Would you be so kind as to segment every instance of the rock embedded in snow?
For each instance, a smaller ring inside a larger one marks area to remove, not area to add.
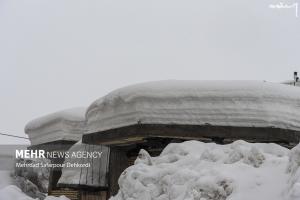
[[[180,81],[170,80],[144,83],[130,86],[116,90],[97,100],[89,106],[86,114],[87,120],[87,129],[86,133],[92,133],[125,126],[139,124],[171,124],[194,125],[203,125],[208,124],[216,126],[257,127],[271,127],[295,130],[300,131],[300,88],[281,84],[258,81]]]
[[[25,128],[25,133],[28,135],[32,145],[36,145],[44,143],[51,142],[59,140],[78,141],[80,140],[85,128],[85,116],[86,108],[78,107],[79,108],[74,108],[61,111],[46,115],[42,117],[33,120],[28,123]]]
[[[298,159],[300,150],[295,149],[290,152],[290,150],[275,144],[249,143],[242,141],[237,141],[231,144],[225,145],[219,145],[212,143],[204,143],[196,141],[189,141],[182,143],[178,143],[169,144],[158,157],[150,157],[146,151],[142,150],[134,165],[126,169],[121,175],[119,179],[119,183],[120,189],[117,195],[111,198],[111,200],[149,200],[153,199],[160,200],[240,200],[264,200],[268,199],[277,200],[294,200],[299,199],[299,183],[300,179],[290,181],[291,177],[296,177],[290,173],[297,171],[300,175]]]

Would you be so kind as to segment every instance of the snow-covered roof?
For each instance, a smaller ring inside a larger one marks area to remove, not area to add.
[[[300,87],[300,82],[299,81],[295,82],[294,80],[290,80],[282,82],[282,84],[291,85],[295,86]]]
[[[272,83],[261,81],[187,81],[169,80],[167,81],[148,82],[125,87],[114,91],[92,103],[87,110],[86,116],[87,124],[86,133],[92,133],[135,124],[169,124],[192,125],[203,125],[208,124],[218,126],[259,127],[272,127],[296,130],[300,130],[300,88],[277,83]]]
[[[68,151],[70,156],[66,158],[64,163],[74,164],[77,163],[81,165],[90,164],[90,167],[64,167],[62,170],[62,174],[58,182],[58,185],[61,186],[76,187],[80,186],[103,187],[107,187],[108,185],[107,177],[109,160],[109,153],[110,151],[108,147],[100,145],[92,145],[84,144],[80,141],[71,147]],[[73,157],[72,154],[78,152],[94,152],[101,153],[101,157],[85,158]]]
[[[86,108],[80,107],[76,107],[78,108],[73,108],[60,111],[40,117],[29,122],[25,127],[25,133],[28,135],[31,142],[31,145],[35,145],[50,142],[61,140],[75,141],[79,141],[84,131],[85,125],[85,116]]]

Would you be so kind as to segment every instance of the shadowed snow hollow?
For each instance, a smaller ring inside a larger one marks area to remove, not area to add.
[[[149,200],[153,199],[160,200],[251,200],[267,200],[265,199],[280,200],[287,199],[292,200],[299,199],[300,187],[300,146],[296,147],[291,151],[285,148],[275,144],[265,144],[259,143],[253,144],[242,141],[237,141],[231,144],[225,145],[219,145],[211,143],[204,143],[196,141],[189,141],[182,143],[168,145],[158,157],[151,157],[145,150],[141,150],[139,155],[134,165],[126,169],[119,178],[119,183],[120,189],[117,195],[110,200]]]

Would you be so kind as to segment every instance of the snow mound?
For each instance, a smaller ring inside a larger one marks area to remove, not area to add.
[[[50,172],[50,168],[42,167],[36,168],[38,167],[16,167],[16,165],[15,164],[14,179],[15,185],[17,186],[25,193],[29,196],[33,198],[45,199],[43,198],[45,193],[49,192],[48,191]],[[24,164],[28,164],[32,163],[35,164],[40,163],[47,164],[45,163],[50,163],[50,160],[44,158],[26,159],[19,159],[21,158],[15,160],[16,163]]]
[[[77,141],[80,140],[85,128],[85,116],[86,108],[78,107],[57,112],[35,119],[31,121],[26,125],[25,129],[25,133],[28,135],[31,142],[31,145],[35,145],[54,141],[61,140]]]
[[[10,185],[5,187],[1,189],[0,190],[0,200],[36,200],[32,198],[28,196],[27,196],[17,187],[13,185]],[[64,196],[58,197],[49,196],[44,199],[45,200],[70,200]]]
[[[289,159],[289,164],[287,170],[290,176],[288,181],[287,194],[288,195],[290,200],[296,200],[300,199],[300,144],[299,144],[291,150],[290,156]]]
[[[4,186],[11,185],[13,182],[13,178],[12,180],[11,173],[13,172],[6,170],[1,170],[0,173],[0,189],[6,187]]]
[[[277,83],[271,83],[260,81],[182,81],[170,80],[144,83],[130,86],[116,90],[97,100],[89,106],[86,114],[87,122],[87,133],[92,133],[125,126],[137,124],[172,124],[195,125],[203,125],[208,124],[218,126],[257,127],[272,127],[295,130],[300,130],[300,109],[299,105],[300,93],[300,88]]]
[[[19,188],[13,185],[10,185],[5,187],[0,190],[0,200],[32,200],[34,199],[30,197],[25,195]]]
[[[121,175],[119,179],[119,183],[120,189],[117,195],[111,198],[111,200],[149,200],[153,199],[160,200],[240,200],[264,200],[268,199],[277,200],[287,199],[284,193],[288,184],[290,174],[285,172],[289,161],[289,150],[276,144],[265,144],[259,143],[253,144],[242,141],[237,141],[231,144],[225,145],[219,145],[212,143],[204,143],[196,141],[188,141],[183,143],[178,143],[169,144],[158,157],[151,157],[145,150],[141,150],[136,160],[134,165],[126,169]]]

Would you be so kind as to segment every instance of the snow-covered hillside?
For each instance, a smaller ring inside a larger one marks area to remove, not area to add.
[[[120,189],[118,194],[110,200],[149,200],[153,199],[160,200],[252,200],[293,200],[300,199],[300,145],[296,147],[291,151],[285,148],[275,144],[252,144],[242,141],[237,141],[231,144],[225,145],[219,145],[211,143],[204,143],[196,141],[190,141],[178,144],[171,144],[166,147],[159,157],[150,157],[146,151],[141,150],[139,156],[134,165],[126,169],[119,178]]]

